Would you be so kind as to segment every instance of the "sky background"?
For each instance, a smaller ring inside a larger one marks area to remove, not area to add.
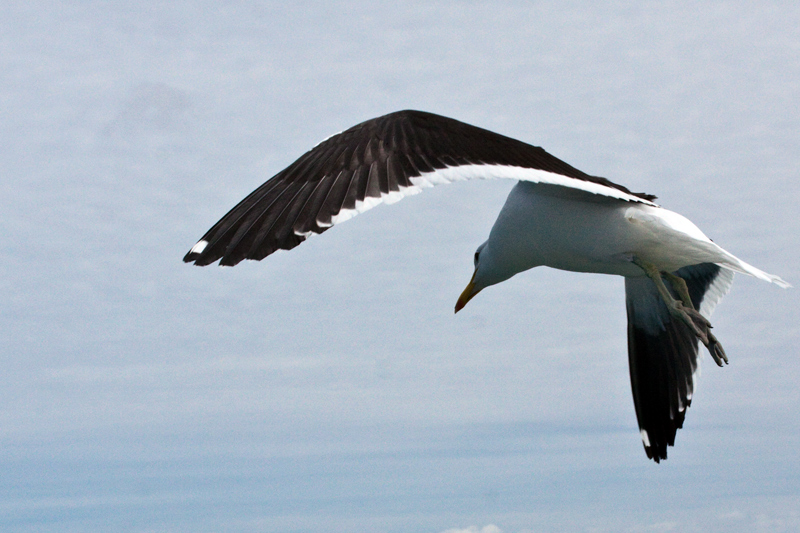
[[[485,239],[512,182],[477,182],[452,185],[370,211],[288,252],[229,268],[187,266],[180,261],[187,250],[241,198],[326,136],[375,116],[408,107],[440,113],[538,145],[582,170],[658,196],[661,204],[690,218],[719,244],[748,262],[799,286],[800,4],[793,2],[303,2],[51,2],[6,0],[0,4],[0,446],[0,528],[4,531],[460,532],[653,531],[779,532],[800,530],[800,382],[798,293],[739,275],[712,320],[732,363],[718,369],[707,355],[691,409],[666,462],[654,465],[642,450],[629,388],[623,279],[536,269],[481,293],[456,317],[452,307],[472,273],[472,254]]]

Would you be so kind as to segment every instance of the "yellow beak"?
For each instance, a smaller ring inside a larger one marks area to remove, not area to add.
[[[466,306],[466,305],[473,297],[479,293],[481,289],[475,291],[474,286],[475,272],[470,281],[464,290],[461,294],[455,306],[455,313],[457,313]]]

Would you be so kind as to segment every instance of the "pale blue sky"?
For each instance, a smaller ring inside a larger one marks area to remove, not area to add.
[[[472,253],[485,238],[512,183],[468,183],[442,187],[358,217],[293,250],[229,269],[184,266],[180,258],[213,223],[247,193],[324,137],[374,116],[406,107],[440,113],[536,144],[589,173],[659,196],[662,204],[691,218],[714,240],[743,259],[799,285],[800,9],[796,2],[619,2],[600,7],[582,2],[5,2],[0,7],[0,361],[0,529],[7,531],[360,531],[437,532],[455,528],[493,533],[566,531],[792,531],[800,529],[800,383],[798,293],[739,276],[714,315],[715,332],[732,359],[719,370],[707,355],[693,404],[666,462],[655,466],[642,451],[629,389],[622,279],[536,269],[483,292],[455,317],[452,306],[472,273]]]

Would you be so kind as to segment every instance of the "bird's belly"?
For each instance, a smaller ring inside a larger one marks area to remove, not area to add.
[[[587,209],[585,207],[579,216],[567,218],[552,216],[539,222],[547,225],[548,230],[540,232],[530,243],[530,247],[536,251],[540,258],[542,265],[567,271],[601,273],[629,276],[638,276],[642,274],[642,270],[630,261],[638,247],[637,236],[625,231],[630,225],[624,217],[624,209]]]
[[[644,275],[642,270],[631,262],[632,257],[639,250],[648,248],[648,240],[652,241],[652,236],[637,228],[624,216],[631,203],[584,194],[575,197],[552,194],[541,194],[541,187],[526,183],[519,183],[516,188],[522,190],[511,195],[493,230],[508,235],[515,235],[519,242],[512,244],[528,268],[535,266],[546,266],[569,271],[613,274],[631,277]]]

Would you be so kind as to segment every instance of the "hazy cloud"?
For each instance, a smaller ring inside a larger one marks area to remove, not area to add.
[[[447,529],[441,533],[502,533],[501,529],[494,525],[490,524],[482,527],[476,526],[472,526],[465,528],[459,528]]]

